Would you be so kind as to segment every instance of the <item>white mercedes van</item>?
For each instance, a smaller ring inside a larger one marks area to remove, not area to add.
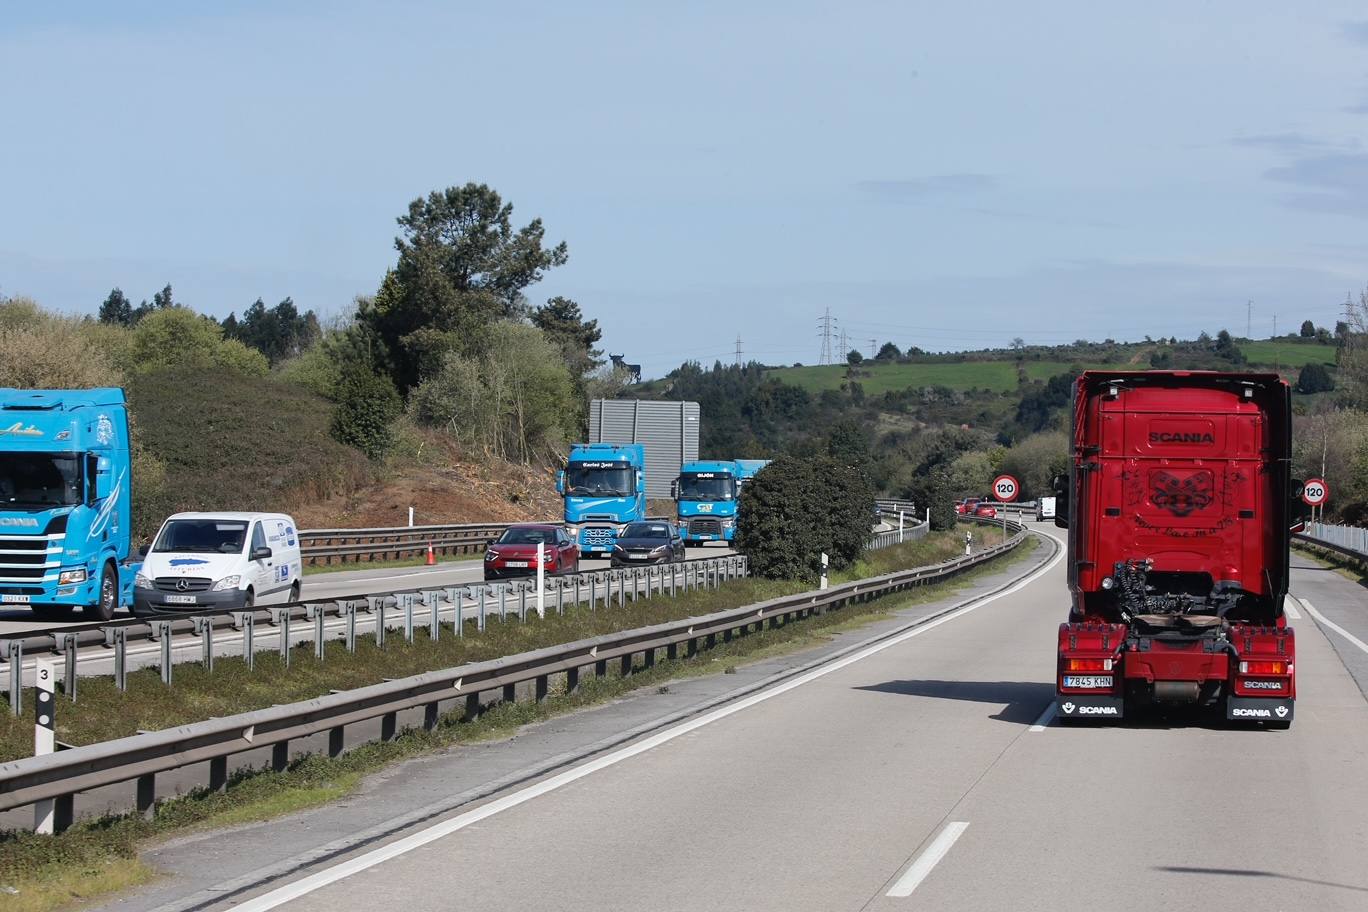
[[[207,610],[240,609],[267,602],[298,601],[302,582],[302,562],[295,521],[286,514],[235,512],[189,512],[175,514],[165,521],[144,559],[135,581],[134,614],[140,616],[183,614]]]

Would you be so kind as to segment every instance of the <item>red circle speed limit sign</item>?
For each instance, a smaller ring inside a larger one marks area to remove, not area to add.
[[[1303,487],[1302,498],[1305,503],[1311,506],[1320,506],[1328,499],[1329,491],[1328,487],[1323,479],[1315,478],[1306,481]]]
[[[1001,502],[1011,502],[1016,500],[1020,491],[1020,485],[1016,478],[1010,475],[1001,475],[994,480],[992,488],[995,498]]]

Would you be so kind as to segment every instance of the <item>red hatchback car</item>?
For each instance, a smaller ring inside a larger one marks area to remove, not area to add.
[[[509,526],[499,538],[490,542],[484,555],[483,574],[485,580],[535,575],[537,571],[536,560],[538,543],[543,545],[543,569],[549,575],[579,573],[579,548],[561,527],[549,524],[515,524]]]

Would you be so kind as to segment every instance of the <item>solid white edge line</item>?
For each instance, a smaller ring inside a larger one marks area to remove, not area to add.
[[[1029,732],[1042,732],[1053,720],[1057,712],[1058,705],[1055,701],[1051,701],[1034,724],[1029,727]]]
[[[909,896],[931,872],[934,867],[944,858],[951,848],[969,826],[969,822],[957,821],[948,823],[936,838],[912,864],[887,893],[888,897],[901,898]]]
[[[1300,599],[1302,605],[1315,620],[1319,624],[1334,631],[1354,645],[1363,652],[1368,653],[1368,643],[1366,643],[1323,615],[1308,600]]]
[[[1063,559],[1066,550],[1061,549],[1052,559],[1009,587],[941,617],[771,688],[726,705],[500,798],[473,810],[425,828],[405,837],[234,906],[235,912],[265,912],[449,835],[504,811],[512,808],[721,719],[777,696],[934,629],[999,599],[1015,593],[1047,573]]]
[[[1289,620],[1301,620],[1302,617],[1294,605],[1300,601],[1297,597],[1289,595],[1284,603],[1284,612]]]

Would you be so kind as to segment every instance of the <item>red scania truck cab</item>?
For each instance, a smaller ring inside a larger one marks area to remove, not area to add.
[[[1069,621],[1058,628],[1057,713],[1064,719],[1114,720],[1149,705],[1223,705],[1227,719],[1289,726],[1295,702],[1295,641],[1282,610],[1288,586],[1290,531],[1299,518],[1300,485],[1290,478],[1291,415],[1289,386],[1275,374],[1192,372],[1087,372],[1075,382],[1070,473],[1054,481],[1059,502],[1055,524],[1068,528],[1068,573],[1072,599]]]

